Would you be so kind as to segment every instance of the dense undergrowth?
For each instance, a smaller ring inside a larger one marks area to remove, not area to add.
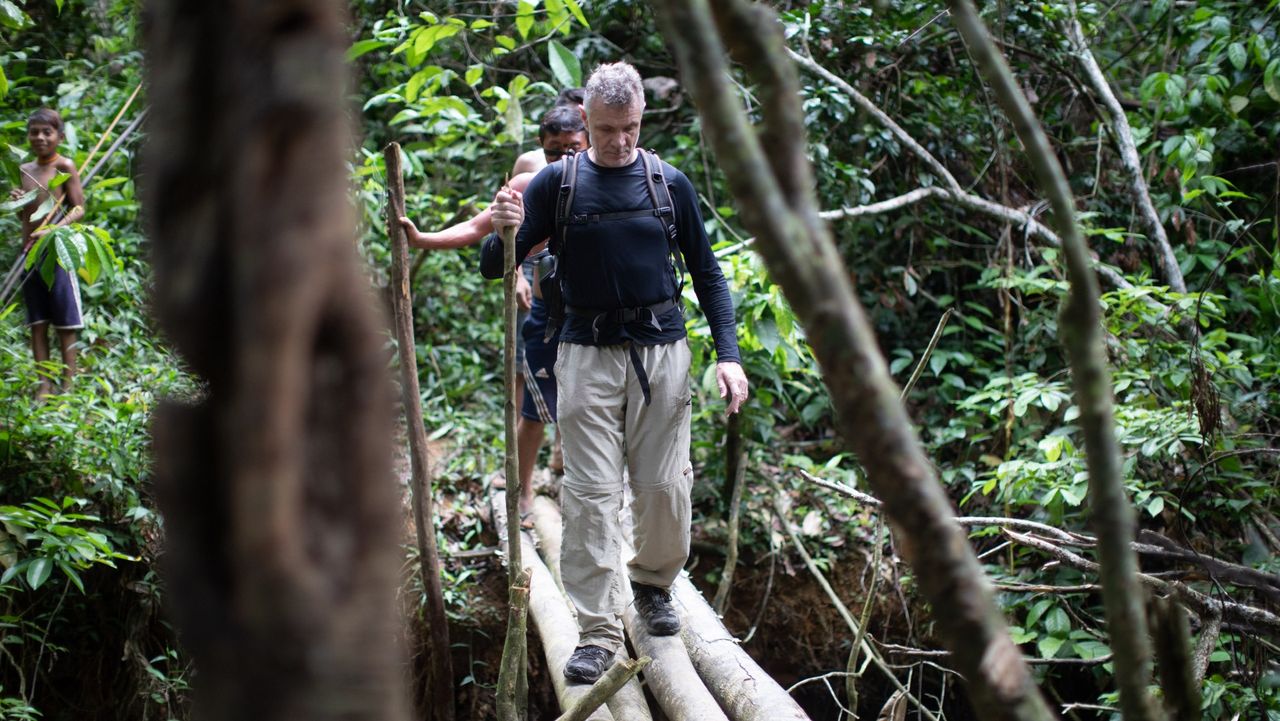
[[[1062,35],[1064,4],[991,5],[989,19],[1058,148],[1099,261],[1117,267],[1134,286],[1103,296],[1126,482],[1143,526],[1198,552],[1273,573],[1280,571],[1277,475],[1280,321],[1275,147],[1280,128],[1280,53],[1275,2],[1200,1],[1080,6],[1088,40],[1129,114],[1154,200],[1174,243],[1190,292],[1173,294],[1155,273],[1110,136]],[[390,139],[404,144],[410,209],[422,228],[444,224],[464,202],[486,203],[560,86],[577,84],[594,63],[624,56],[652,83],[642,142],[691,176],[733,292],[753,395],[741,425],[749,456],[742,525],[743,578],[725,618],[745,633],[772,607],[763,624],[794,621],[795,598],[813,591],[773,508],[778,493],[807,546],[852,609],[864,608],[877,643],[934,649],[929,609],[922,609],[873,511],[806,481],[800,471],[858,487],[859,466],[832,434],[832,410],[799,326],[743,237],[728,191],[646,8],[633,2],[353,2],[352,60],[363,145],[352,166],[354,198],[362,212],[361,245],[374,284],[385,285],[384,183],[379,150]],[[163,595],[156,564],[162,530],[149,489],[149,414],[161,398],[200,390],[156,336],[148,311],[146,248],[134,193],[133,143],[87,187],[91,224],[108,231],[120,267],[87,287],[82,372],[71,392],[38,404],[31,395],[39,372],[30,361],[19,307],[0,316],[0,515],[7,536],[0,587],[0,718],[185,718],[190,670],[160,612]],[[906,381],[946,308],[956,311],[906,403],[960,514],[1022,518],[1087,533],[1085,465],[1055,315],[1065,287],[1058,256],[1023,232],[944,204],[919,204],[898,212],[837,221],[832,225],[895,376]],[[1036,213],[1036,195],[1010,129],[991,103],[938,3],[909,1],[872,5],[781,3],[791,45],[853,83],[919,140],[974,194]],[[414,287],[423,409],[443,457],[437,485],[445,556],[483,552],[494,540],[483,519],[483,480],[501,467],[499,288],[478,278],[475,250],[428,254],[417,268]],[[81,161],[141,78],[135,6],[130,2],[16,5],[0,0],[0,170],[15,184],[26,112],[42,103],[58,107],[71,125],[65,152]],[[1024,652],[1048,693],[1079,718],[1107,718],[1115,701],[1101,603],[1091,577],[982,526],[972,535]],[[938,180],[840,90],[805,74],[804,103],[821,203],[833,209],[884,200]],[[688,323],[694,347],[697,577],[714,585],[727,530],[723,417],[714,387],[707,326],[695,309]],[[1203,688],[1205,718],[1280,719],[1277,638],[1228,624],[1214,645]],[[445,585],[465,703],[480,709],[497,672],[489,665],[503,615],[494,594],[497,561],[484,555],[447,561]],[[837,625],[806,649],[765,627],[747,649],[796,653],[789,666],[814,674],[843,668],[852,637]],[[906,656],[902,676],[928,680],[935,708],[960,687],[940,660]],[[1276,609],[1248,590],[1185,572],[1180,579],[1203,593]],[[15,238],[16,220],[3,213],[0,237]],[[0,254],[6,269],[17,249],[6,239]],[[407,579],[409,606],[422,591]],[[1152,573],[1187,568],[1146,563]]]

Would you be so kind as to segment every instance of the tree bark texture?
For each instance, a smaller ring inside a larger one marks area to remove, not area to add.
[[[441,721],[452,721],[456,717],[448,623],[443,599],[427,436],[420,401],[407,237],[398,219],[405,215],[404,188],[399,144],[393,142],[383,150],[385,169],[388,182],[387,233],[392,242],[392,258],[391,297],[400,371],[401,400],[410,448],[411,471],[410,492],[419,556],[419,570],[426,600],[426,619],[430,634],[429,664],[430,714]]]
[[[952,17],[974,61],[1025,148],[1037,182],[1048,199],[1063,247],[1071,288],[1061,310],[1059,327],[1068,356],[1086,450],[1092,520],[1098,535],[1104,603],[1123,715],[1127,721],[1143,721],[1161,716],[1147,691],[1151,681],[1151,652],[1144,606],[1145,595],[1138,578],[1137,556],[1131,547],[1137,524],[1122,481],[1120,455],[1114,431],[1112,384],[1106,361],[1098,286],[1086,244],[1075,220],[1075,206],[1067,180],[1048,139],[970,0],[949,0]]]
[[[728,500],[727,512],[728,534],[725,563],[714,599],[713,606],[719,614],[723,614],[728,604],[739,555],[738,547],[741,518],[741,505],[747,460],[744,437],[741,432],[742,413],[732,415],[727,423],[725,448],[726,474],[724,495]]]
[[[228,5],[191,0],[151,0],[146,6],[146,40],[152,113],[143,189],[156,272],[155,307],[162,329],[205,387],[193,402],[164,404],[154,422],[157,495],[166,520],[165,570],[174,621],[195,665],[195,717],[204,721],[404,719],[402,651],[397,646],[398,495],[390,468],[394,396],[386,369],[385,337],[355,253],[355,218],[348,194],[347,164],[353,144],[346,97],[347,16],[337,0],[282,0]]]
[[[809,721],[809,717],[784,689],[779,685],[742,649],[737,640],[728,631],[702,595],[693,585],[683,572],[672,587],[674,606],[681,611],[682,626],[680,635],[690,660],[709,691],[728,716],[735,721]]]
[[[1053,717],[1036,688],[963,531],[952,519],[954,512],[919,443],[840,258],[818,213],[805,152],[806,133],[799,105],[800,89],[794,66],[787,62],[780,26],[770,10],[738,0],[719,0],[715,5],[722,32],[718,34],[712,24],[706,0],[654,0],[659,17],[743,216],[744,224],[758,236],[757,247],[805,327],[837,412],[838,429],[862,462],[874,491],[883,499],[903,552],[934,609],[940,635],[969,683],[978,714],[987,719],[1049,719]],[[758,87],[766,135],[756,137],[731,87],[720,36],[731,40],[732,48]],[[761,145],[767,136],[770,152],[767,159]]]

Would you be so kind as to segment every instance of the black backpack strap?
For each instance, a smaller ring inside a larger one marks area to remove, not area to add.
[[[555,221],[553,233],[549,245],[550,252],[554,255],[558,255],[564,248],[567,230],[573,206],[578,168],[578,154],[574,153],[564,156],[561,184],[557,198]]]
[[[669,252],[673,259],[673,268],[677,276],[677,294],[682,293],[686,268],[677,241],[677,230],[675,208],[665,176],[662,162],[655,151],[643,149],[640,152],[644,162],[646,183],[654,210],[664,225],[669,247]]]

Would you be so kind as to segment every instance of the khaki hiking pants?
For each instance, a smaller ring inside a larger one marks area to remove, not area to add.
[[[559,417],[565,470],[561,494],[564,529],[560,568],[564,587],[577,612],[581,645],[592,644],[617,652],[624,640],[621,612],[630,592],[628,580],[669,589],[683,566],[689,554],[691,506],[689,347],[685,339],[666,344],[636,348],[650,383],[651,403],[646,406],[627,345],[599,347],[561,342],[555,368],[559,389]],[[624,499],[623,474],[624,461],[634,498],[630,508],[634,523],[635,552],[624,575],[622,550],[624,541],[620,518]]]

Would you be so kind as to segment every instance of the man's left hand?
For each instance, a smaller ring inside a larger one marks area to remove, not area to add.
[[[736,414],[749,396],[748,383],[742,367],[739,363],[731,361],[717,363],[716,372],[717,384],[721,398],[728,398],[728,403],[726,415]]]

